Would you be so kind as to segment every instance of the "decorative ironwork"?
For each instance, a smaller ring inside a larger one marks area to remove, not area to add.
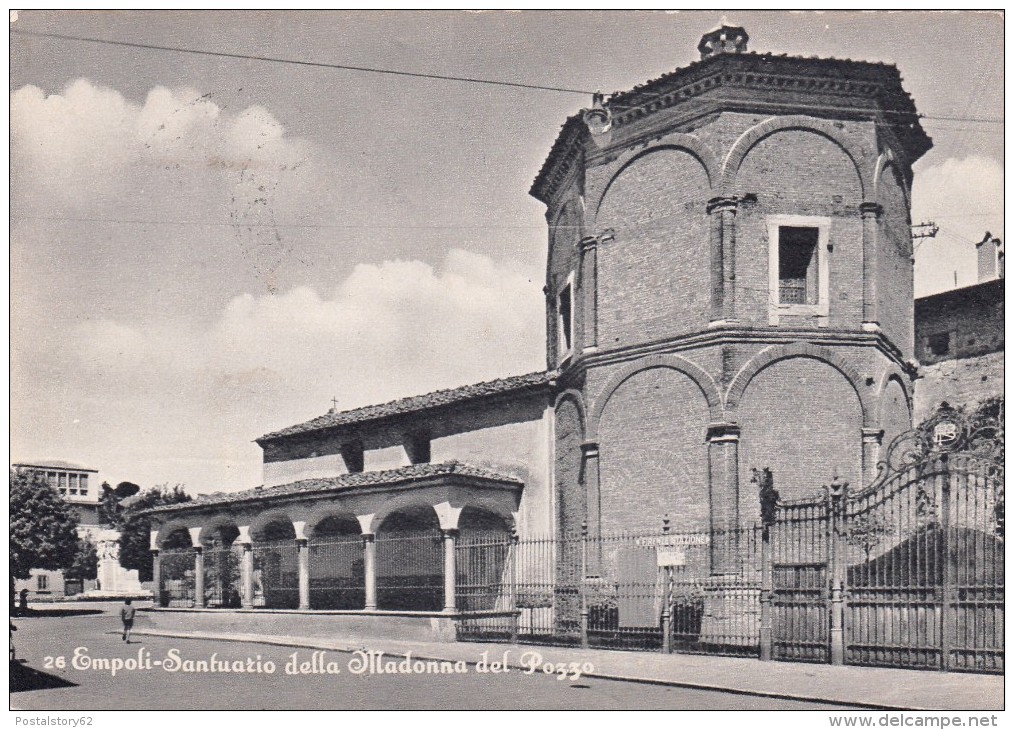
[[[912,466],[949,454],[964,454],[974,456],[994,476],[1002,478],[1004,465],[1004,398],[993,398],[982,403],[972,411],[942,402],[931,416],[916,428],[895,436],[884,450],[882,459],[878,462],[876,482],[884,481]]]

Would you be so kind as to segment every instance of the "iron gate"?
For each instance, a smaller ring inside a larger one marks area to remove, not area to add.
[[[1003,672],[1003,540],[995,520],[1000,490],[976,458],[960,454],[943,454],[909,466],[848,499],[844,542],[848,598],[845,619],[846,662],[857,664],[921,667],[994,672]]]
[[[848,485],[835,478],[819,498],[780,502],[769,471],[754,474],[761,489],[764,542],[763,579],[766,614],[762,622],[762,656],[788,660],[1003,673],[1004,510],[1002,420],[990,425],[962,423],[960,413],[944,407],[918,430],[900,436],[888,448],[877,479],[868,487],[849,493]]]

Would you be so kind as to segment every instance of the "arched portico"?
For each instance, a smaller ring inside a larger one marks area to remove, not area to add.
[[[477,611],[495,606],[500,588],[493,589],[490,576],[501,575],[523,484],[515,479],[453,462],[446,464],[422,464],[384,472],[347,475],[330,480],[314,480],[315,492],[299,483],[227,497],[220,512],[214,499],[153,509],[153,549],[163,563],[167,544],[179,545],[180,566],[164,573],[178,583],[188,578],[191,592],[177,588],[178,599],[162,606],[203,607],[198,594],[208,597],[207,607],[251,607],[273,609],[458,612],[458,577],[471,586],[482,586],[483,600],[466,600],[464,608]],[[223,561],[212,560],[212,551],[222,551]],[[282,490],[295,497],[277,499]],[[469,557],[459,564],[458,554]]]

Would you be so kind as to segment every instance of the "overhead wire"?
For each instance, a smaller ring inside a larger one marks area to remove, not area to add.
[[[469,83],[590,96],[599,92],[558,85],[548,85],[445,74],[430,73],[356,65],[332,63],[250,54],[246,54],[127,41],[16,29],[8,31],[13,35],[109,45],[130,48],[182,53],[265,62],[288,64],[309,67]],[[785,106],[847,112],[910,115],[905,111],[871,109],[866,107],[823,105],[811,105],[800,103],[783,104],[776,102],[765,102],[770,106]],[[914,115],[921,120],[986,124],[1004,124],[1003,118],[921,114]],[[713,98],[721,102],[733,102],[738,100],[733,99]],[[652,92],[647,94],[648,98],[666,95]],[[911,126],[901,122],[898,126]],[[621,108],[617,111],[623,111],[628,108]]]

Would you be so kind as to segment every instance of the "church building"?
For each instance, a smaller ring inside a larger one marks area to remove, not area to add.
[[[151,510],[161,605],[451,612],[499,608],[470,589],[483,582],[461,567],[462,547],[498,536],[531,539],[657,529],[666,516],[673,532],[722,535],[758,522],[759,504],[751,469],[770,467],[783,498],[810,497],[834,476],[857,486],[872,482],[881,446],[912,426],[914,360],[912,243],[910,227],[911,165],[932,147],[897,68],[889,64],[749,52],[746,29],[723,24],[700,39],[700,60],[625,92],[595,96],[591,106],[567,119],[529,193],[546,206],[548,246],[545,292],[547,336],[546,370],[322,416],[263,435],[264,486]],[[708,569],[715,576],[730,570],[736,546],[714,537]],[[186,570],[173,567],[167,555],[190,550]],[[503,564],[494,559],[482,569],[495,581]],[[189,575],[192,584],[186,597],[176,591]]]

